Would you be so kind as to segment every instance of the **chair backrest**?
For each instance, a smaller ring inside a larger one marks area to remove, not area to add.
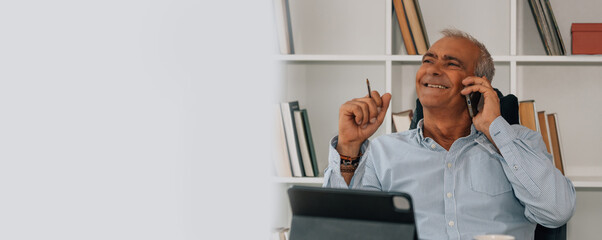
[[[566,234],[566,228],[567,228],[566,224],[558,228],[547,228],[542,226],[538,224],[535,231],[534,238],[536,240],[565,240],[567,239]]]

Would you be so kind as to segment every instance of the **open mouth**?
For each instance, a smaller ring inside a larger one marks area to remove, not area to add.
[[[449,88],[447,87],[442,85],[432,84],[424,84],[424,86],[432,88],[447,89]]]

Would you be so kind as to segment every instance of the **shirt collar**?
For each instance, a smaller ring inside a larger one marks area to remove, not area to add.
[[[420,119],[418,123],[417,124],[418,138],[420,143],[425,143],[423,142],[427,139],[424,137],[423,130],[423,124],[424,119]],[[472,140],[478,138],[479,135],[481,135],[483,134],[475,129],[477,128],[473,125],[475,124],[471,124],[471,131],[469,135],[463,138]]]

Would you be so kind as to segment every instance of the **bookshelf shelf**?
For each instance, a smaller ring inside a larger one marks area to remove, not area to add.
[[[602,55],[583,55],[561,56],[544,56],[528,55],[523,56],[512,56],[513,60],[520,63],[548,63],[552,62],[561,63],[602,63]]]
[[[384,55],[323,55],[315,54],[311,55],[305,54],[291,54],[289,55],[278,55],[276,59],[283,61],[386,61],[387,57]]]
[[[272,181],[276,183],[291,184],[317,184],[321,185],[324,181],[324,177],[274,177]]]
[[[311,55],[303,54],[292,54],[288,55],[277,55],[274,59],[281,61],[305,61],[309,62],[318,61],[355,61],[362,62],[377,61],[412,62],[419,63],[423,57],[419,55],[325,55],[315,54]],[[602,55],[582,55],[560,56],[534,55],[513,56],[509,55],[494,55],[493,58],[494,62],[539,63],[602,63]]]
[[[602,176],[567,176],[572,182],[575,187],[578,188],[597,188],[602,189]]]

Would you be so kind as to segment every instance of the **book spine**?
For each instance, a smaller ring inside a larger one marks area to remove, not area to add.
[[[541,19],[539,12],[537,8],[537,4],[534,2],[538,0],[529,0],[529,5],[532,11],[533,16],[539,32],[539,34],[545,49],[547,55],[552,55],[552,52],[548,43],[545,36],[543,27]]]
[[[293,116],[292,116],[295,109],[294,106],[298,109],[298,103],[294,105],[294,102],[286,103],[286,102],[281,104],[283,121],[285,126],[285,131],[289,153],[290,161],[293,172],[294,177],[303,177],[300,155],[298,145],[296,139],[297,139]]]
[[[536,114],[535,103],[533,100],[527,100],[525,101],[521,101],[519,104],[519,110],[520,124],[534,131],[539,131],[538,127]]]
[[[415,55],[417,54],[408,23],[404,9],[403,5],[402,0],[393,0],[394,7],[397,18],[400,28],[401,33],[406,50],[408,55]]]
[[[550,48],[551,52],[551,55],[558,55],[554,44],[552,38],[551,34],[549,30],[549,26],[546,19],[543,7],[540,0],[535,0],[535,3],[537,7],[538,15],[540,16],[539,20],[540,19],[546,42]]]
[[[288,39],[288,25],[286,21],[287,17],[286,15],[286,11],[284,7],[284,0],[273,0],[274,5],[275,19],[278,37],[278,41],[281,54],[290,54]]]
[[[414,0],[414,3],[418,17],[422,31],[423,35],[427,50],[430,48],[430,45],[427,32],[421,10],[418,0]]]
[[[317,160],[314,143],[313,144],[313,139],[311,131],[309,119],[307,111],[305,109],[301,111],[303,116],[305,127],[307,143],[309,150],[311,160],[313,168],[314,176],[319,176],[320,174],[318,166]]]
[[[553,113],[547,115],[548,119],[547,119],[549,124],[552,143],[552,147],[553,153],[554,163],[557,169],[563,174],[564,174],[564,164],[565,166],[564,160],[561,149],[562,147],[561,139],[559,131],[559,125],[557,120],[557,114]]]
[[[427,48],[425,40],[421,26],[415,6],[413,0],[403,0],[404,5],[413,37],[414,38],[418,54],[422,55],[425,54],[428,49]]]
[[[305,176],[314,177],[314,174],[312,166],[311,161],[309,150],[307,143],[305,132],[305,125],[303,121],[302,111],[297,109],[294,113],[295,120],[299,146],[302,162],[303,160],[303,167]]]
[[[545,24],[544,24],[549,35],[549,40],[554,51],[554,55],[561,55],[560,49],[560,45],[558,41],[557,36],[555,33],[550,14],[549,9],[547,5],[544,0],[539,0],[539,4],[541,7],[541,13],[543,17]]]
[[[288,39],[288,45],[289,53],[291,54],[295,54],[293,37],[292,24],[289,4],[289,0],[283,0],[284,2],[285,13],[286,13],[285,17],[287,27]]]
[[[539,111],[537,114],[540,128],[542,137],[547,149],[548,153],[551,153],[550,145],[548,125],[547,123],[545,111]]]
[[[561,33],[558,27],[557,21],[556,20],[550,3],[549,0],[545,0],[548,10],[549,8],[549,13],[551,17],[554,28],[555,35],[558,39],[560,46],[561,55],[566,55],[566,50],[562,37]]]
[[[276,134],[277,134],[276,138],[275,138],[277,142],[276,145],[275,157],[274,162],[276,166],[277,175],[281,177],[292,177],[292,171],[291,167],[289,154],[287,146],[285,130],[284,129],[284,124],[282,116],[282,110],[280,106],[277,106],[277,116],[276,120],[277,128]]]

